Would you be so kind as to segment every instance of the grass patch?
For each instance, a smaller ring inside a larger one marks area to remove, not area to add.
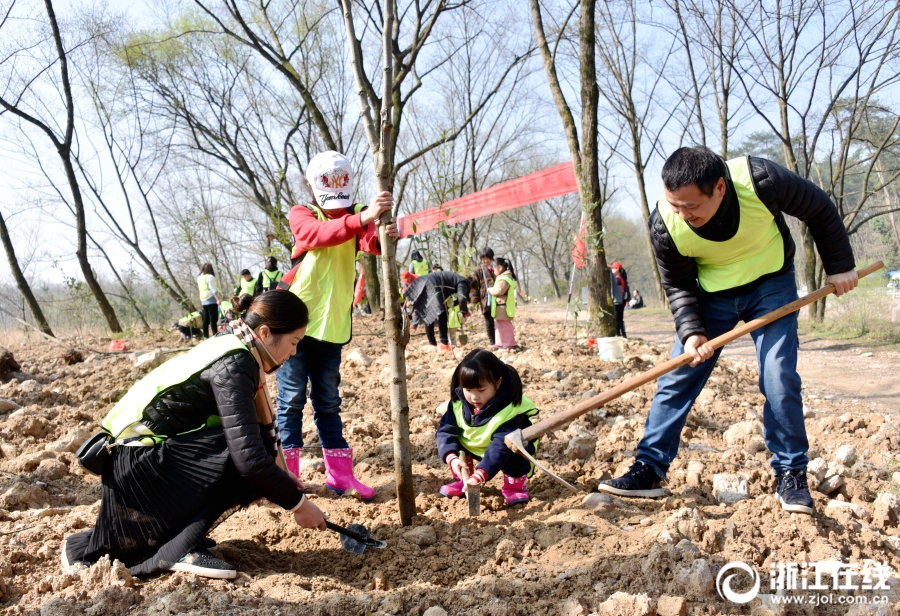
[[[900,299],[892,298],[879,287],[860,288],[840,298],[829,296],[824,322],[817,323],[806,318],[806,310],[802,309],[799,324],[800,333],[819,339],[852,340],[872,346],[900,345]]]

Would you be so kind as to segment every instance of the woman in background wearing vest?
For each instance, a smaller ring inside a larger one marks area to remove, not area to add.
[[[197,281],[201,305],[203,334],[204,338],[210,338],[210,328],[212,328],[213,334],[215,334],[218,318],[220,299],[218,291],[216,287],[214,270],[211,263],[205,263],[201,268]]]
[[[261,270],[257,282],[257,286],[258,292],[265,292],[278,288],[278,283],[282,278],[282,274],[278,267],[278,263],[275,257],[267,257],[265,269]]]
[[[492,348],[496,345],[495,321],[492,315],[494,300],[487,291],[495,284],[495,274],[493,267],[494,261],[494,251],[489,247],[484,247],[479,253],[480,266],[476,267],[473,273],[472,282],[470,288],[469,303],[474,304],[479,304],[483,316],[488,338]]]
[[[411,254],[411,261],[408,269],[409,273],[413,274],[418,277],[425,275],[429,273],[429,268],[426,260],[418,250],[414,250]]]
[[[530,462],[507,447],[504,441],[506,435],[530,425],[539,411],[523,393],[521,379],[514,368],[505,364],[489,351],[477,349],[468,354],[457,367],[452,377],[447,409],[440,422],[436,436],[439,456],[449,466],[455,481],[441,487],[440,492],[449,498],[464,496],[464,487],[461,476],[462,461],[459,454],[465,451],[471,486],[491,480],[500,471],[504,474],[501,492],[507,504],[511,506],[529,501],[527,479],[533,471]],[[534,456],[537,440],[527,443],[527,451]],[[480,460],[476,468],[474,459]]]
[[[309,308],[310,319],[305,338],[299,342],[296,353],[278,373],[278,418],[288,468],[296,473],[303,444],[302,420],[308,389],[313,409],[313,416],[324,458],[327,488],[340,494],[350,491],[366,501],[375,497],[375,490],[357,480],[353,471],[352,449],[344,437],[340,414],[341,400],[339,395],[341,351],[352,335],[352,311],[357,255],[360,250],[376,255],[380,254],[377,230],[381,214],[392,210],[394,200],[389,192],[382,192],[374,197],[369,207],[353,202],[353,170],[349,160],[340,153],[328,151],[313,156],[308,165],[306,178],[316,203],[294,206],[288,216],[295,243],[292,256],[293,267],[280,284],[302,299]],[[396,223],[392,222],[384,228],[388,235],[396,239],[399,235]]]
[[[297,477],[276,465],[276,436],[271,427],[259,424],[258,416],[273,416],[267,395],[256,396],[265,373],[271,373],[294,353],[307,325],[307,311],[302,301],[290,293],[278,291],[252,299],[247,296],[231,300],[247,311],[242,320],[233,321],[231,329],[164,363],[135,384],[101,422],[116,444],[103,467],[100,511],[94,529],[71,535],[61,547],[64,567],[78,562],[93,563],[106,554],[128,566],[132,575],[145,577],[169,570],[190,572],[205,577],[231,579],[236,576],[235,568],[208,552],[215,542],[205,537],[212,527],[239,508],[263,497],[292,513],[295,522],[303,528],[326,529],[323,513],[305,497]]]
[[[496,299],[492,302],[491,315],[495,321],[498,343],[492,348],[515,349],[517,345],[512,321],[516,313],[516,293],[517,281],[510,262],[503,258],[497,258],[494,262],[494,271],[496,278],[494,285],[488,289],[488,293]]]

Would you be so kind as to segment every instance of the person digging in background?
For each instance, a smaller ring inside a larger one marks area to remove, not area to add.
[[[253,297],[259,294],[259,287],[256,279],[254,279],[249,269],[243,269],[241,272],[241,277],[234,291],[234,296],[238,297],[245,294],[249,295]]]
[[[516,313],[516,290],[517,284],[515,275],[512,269],[512,264],[504,258],[497,258],[494,263],[496,278],[494,285],[488,289],[488,294],[492,296],[491,315],[494,320],[499,340],[497,344],[492,344],[492,348],[516,349],[517,345],[512,321]]]
[[[624,322],[624,311],[630,294],[627,282],[627,275],[621,263],[615,260],[610,266],[610,274],[611,292],[616,318],[616,336],[620,336],[627,339]]]
[[[266,266],[260,273],[257,280],[257,292],[264,292],[274,290],[278,288],[278,283],[282,277],[282,273],[278,268],[278,263],[275,257],[270,256],[266,260]]]
[[[487,290],[494,285],[495,275],[493,267],[494,259],[494,251],[489,247],[485,247],[479,253],[480,266],[475,268],[472,278],[472,283],[470,287],[469,302],[479,305],[483,315],[488,338],[491,346],[496,345],[495,322],[492,313],[493,299]]]
[[[469,291],[469,280],[460,274],[439,270],[413,280],[406,291],[406,299],[417,318],[425,324],[425,332],[430,346],[439,346],[433,330],[437,324],[440,338],[440,350],[451,351],[448,328],[449,312],[450,307],[458,306],[461,314],[466,314],[468,310],[467,298]]]
[[[219,294],[216,286],[214,269],[211,263],[206,263],[202,265],[197,281],[201,306],[203,335],[204,339],[209,338],[211,327],[213,335],[216,333],[220,300]]]
[[[200,312],[194,311],[183,317],[177,322],[172,325],[177,328],[181,334],[184,341],[188,341],[193,337],[202,337],[202,332],[201,327],[203,318]]]
[[[278,372],[278,420],[289,470],[298,474],[301,449],[303,445],[302,418],[307,399],[307,386],[312,404],[314,421],[323,450],[327,488],[339,494],[352,490],[367,502],[375,497],[375,490],[357,480],[353,471],[353,451],[344,437],[339,393],[341,354],[342,347],[351,340],[351,324],[357,254],[360,250],[378,255],[380,251],[377,230],[381,214],[392,210],[394,200],[389,192],[383,192],[375,196],[368,207],[352,201],[354,183],[352,166],[347,158],[338,152],[328,151],[316,154],[308,164],[306,179],[316,202],[292,207],[288,216],[295,243],[292,253],[292,269],[279,284],[301,298],[309,308],[310,317],[306,336],[298,343],[296,352]],[[394,221],[386,226],[386,233],[393,238],[400,237]]]
[[[270,427],[259,424],[258,405],[266,405],[266,415],[272,415],[267,396],[256,396],[262,380],[293,354],[306,329],[308,314],[302,300],[282,290],[252,299],[247,294],[231,301],[246,313],[243,319],[232,322],[229,330],[164,363],[135,384],[101,422],[104,429],[116,442],[103,466],[100,508],[94,528],[68,537],[63,544],[61,558],[64,568],[81,561],[90,565],[105,555],[123,562],[133,576],[144,577],[167,571],[182,571],[205,577],[228,579],[236,577],[235,568],[207,551],[216,544],[205,535],[234,511],[263,497],[291,513],[300,527],[325,530],[325,515],[302,494],[303,486],[297,477],[276,465],[276,442]]]
[[[818,186],[770,161],[755,157],[743,157],[726,161],[703,146],[677,149],[665,162],[662,172],[665,196],[651,214],[650,231],[657,262],[676,325],[676,336],[672,358],[688,351],[694,361],[660,378],[634,463],[624,476],[600,483],[599,490],[625,496],[659,497],[665,494],[660,484],[677,452],[686,417],[714,367],[721,351],[704,346],[707,341],[732,329],[740,320],[749,321],[797,299],[793,259],[795,247],[783,215],[791,215],[806,223],[838,297],[858,286],[850,240],[835,206]],[[760,373],[759,387],[766,400],[763,413],[764,434],[777,484],[775,492],[784,510],[812,514],[814,507],[806,476],[808,443],[802,410],[801,381],[796,369],[798,345],[796,312],[753,331]]]
[[[514,368],[505,364],[489,351],[477,349],[466,355],[454,371],[447,410],[440,421],[436,436],[439,456],[449,467],[455,481],[440,487],[440,493],[451,498],[465,496],[461,474],[462,462],[459,455],[464,450],[470,477],[467,484],[478,485],[489,481],[499,472],[503,472],[502,494],[508,506],[529,502],[527,479],[534,472],[530,462],[507,447],[503,439],[509,433],[530,426],[539,411],[531,400],[524,396],[520,377]],[[527,451],[534,456],[537,440],[527,443]],[[479,460],[477,467],[472,460]]]

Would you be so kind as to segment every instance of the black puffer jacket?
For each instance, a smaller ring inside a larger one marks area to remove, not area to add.
[[[761,276],[751,283],[739,287],[717,292],[725,295],[748,292],[765,280],[789,270],[793,265],[795,246],[784,218],[784,214],[796,217],[808,225],[827,275],[847,272],[856,266],[847,233],[836,208],[825,192],[811,182],[775,163],[761,158],[749,157],[750,169],[757,195],[774,216],[784,243],[784,265],[778,272]],[[650,233],[662,282],[675,319],[677,333],[682,343],[693,334],[707,335],[700,303],[701,292],[697,279],[697,267],[693,258],[682,255],[676,247],[658,210],[653,208],[650,220]],[[731,178],[726,176],[726,195],[718,211],[703,227],[695,230],[701,237],[713,241],[727,241],[738,231],[740,210]]]
[[[190,379],[166,392],[145,409],[143,422],[158,434],[177,434],[203,425],[207,417],[216,413],[220,416],[230,456],[239,474],[257,487],[265,498],[286,509],[291,509],[299,503],[302,496],[295,483],[288,474],[275,464],[273,439],[264,433],[257,419],[254,399],[259,385],[259,368],[251,353],[242,350],[224,356]]]

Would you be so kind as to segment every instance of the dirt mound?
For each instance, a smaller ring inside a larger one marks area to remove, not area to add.
[[[894,572],[900,563],[900,500],[893,493],[900,435],[896,413],[805,391],[807,423],[811,447],[810,477],[818,512],[813,517],[783,512],[772,494],[773,484],[762,434],[763,405],[753,364],[721,361],[690,415],[666,485],[672,494],[663,500],[623,499],[590,492],[602,480],[629,468],[656,385],[645,385],[542,440],[538,454],[563,477],[586,491],[576,496],[539,472],[530,483],[532,499],[526,506],[508,509],[499,492],[499,477],[482,489],[482,517],[469,519],[465,502],[440,497],[437,490],[450,476],[438,459],[433,435],[448,394],[450,376],[464,348],[448,354],[423,345],[425,336],[415,334],[408,350],[410,418],[418,514],[411,529],[400,526],[394,494],[389,398],[383,382],[388,360],[382,338],[367,334],[378,326],[372,318],[357,321],[355,339],[347,346],[341,395],[344,400],[343,418],[362,479],[379,490],[374,504],[325,494],[323,468],[312,453],[302,472],[317,502],[338,524],[363,523],[389,547],[356,556],[343,552],[336,534],[302,530],[280,509],[262,502],[234,514],[213,532],[221,555],[241,571],[235,582],[213,581],[177,573],[142,582],[131,579],[121,563],[104,560],[90,568],[60,569],[59,552],[65,536],[92,525],[99,505],[100,480],[83,472],[71,452],[92,433],[107,410],[147,368],[137,369],[128,355],[89,355],[72,364],[63,351],[39,344],[11,349],[31,381],[0,384],[0,449],[0,601],[9,614],[277,614],[578,614],[761,613],[773,606],[767,595],[744,607],[721,600],[714,583],[720,567],[735,560],[752,565],[762,574],[762,593],[770,592],[770,569],[777,563],[886,561]],[[523,353],[499,352],[522,376],[526,391],[546,417],[667,359],[667,349],[629,340],[624,362],[604,362],[568,332],[535,314],[535,324],[516,323]],[[131,348],[171,347],[180,344],[175,336],[131,339]],[[844,614],[845,606],[794,606],[787,613]],[[471,335],[467,349],[487,343],[483,331]],[[317,443],[309,412],[305,424],[310,446]]]

